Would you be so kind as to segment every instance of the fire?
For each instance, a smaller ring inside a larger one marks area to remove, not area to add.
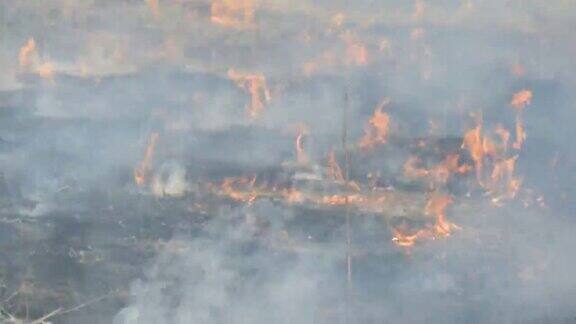
[[[388,114],[383,111],[384,107],[388,105],[390,101],[386,98],[374,111],[373,116],[369,120],[367,124],[365,129],[365,133],[364,137],[360,139],[359,145],[361,148],[365,148],[369,149],[374,147],[379,144],[384,144],[386,143],[389,131],[390,118]]]
[[[303,145],[303,139],[304,135],[308,134],[308,129],[303,125],[299,127],[298,132],[295,143],[296,156],[296,160],[298,164],[302,165],[306,165],[310,162],[308,156],[304,150]]]
[[[403,231],[397,228],[392,228],[393,236],[392,241],[397,245],[401,247],[408,248],[414,246],[417,241],[418,240],[427,236],[428,232],[421,229],[417,231],[413,234],[407,234]]]
[[[393,236],[392,242],[401,247],[408,248],[414,246],[418,240],[425,239],[450,236],[453,231],[461,228],[456,225],[448,221],[446,217],[446,210],[453,202],[452,197],[438,193],[434,193],[430,198],[427,203],[424,211],[426,215],[431,215],[435,217],[435,221],[434,224],[423,229],[420,229],[412,234],[408,234],[406,230],[402,227],[396,227],[392,228]]]
[[[34,39],[35,38],[30,38],[24,46],[20,49],[18,58],[19,60],[20,67],[24,69],[31,69],[36,62],[36,43]]]
[[[287,203],[291,204],[303,202],[304,198],[303,193],[293,188],[289,188],[287,189],[282,190],[282,195]]]
[[[510,104],[516,111],[516,138],[513,144],[514,149],[520,150],[523,144],[526,139],[526,134],[523,121],[522,115],[522,111],[526,106],[530,104],[533,96],[532,91],[524,89],[514,94],[510,103]]]
[[[362,66],[368,64],[368,59],[367,50],[365,46],[359,41],[358,41],[356,36],[349,31],[347,31],[341,35],[341,38],[347,46],[346,51],[345,65],[351,65]]]
[[[253,176],[252,178],[225,178],[222,183],[221,188],[221,194],[222,194],[236,201],[242,202],[246,202],[250,204],[260,195],[255,185],[257,177]]]
[[[19,64],[23,71],[29,72],[33,72],[37,74],[42,78],[47,80],[54,81],[54,67],[52,63],[48,62],[41,63],[38,56],[37,47],[36,43],[34,38],[30,38],[25,45],[21,47],[18,57]]]
[[[513,144],[513,148],[519,150],[520,150],[527,136],[524,127],[522,118],[520,114],[519,112],[516,118],[516,139]]]
[[[228,77],[237,84],[237,86],[246,91],[251,95],[251,99],[249,107],[247,108],[249,117],[252,119],[258,118],[263,112],[266,103],[268,103],[271,99],[271,95],[265,77],[261,74],[250,74],[240,73],[233,70],[228,70]]]
[[[496,162],[490,177],[490,181],[488,184],[488,188],[493,194],[500,195],[494,199],[498,201],[502,198],[507,198],[511,199],[515,197],[521,185],[521,180],[514,177],[516,161],[518,157],[516,156],[510,158],[501,160]]]
[[[431,187],[434,187],[445,184],[449,181],[453,174],[464,174],[470,171],[471,167],[466,164],[459,165],[459,154],[449,154],[441,163],[429,169],[418,167],[421,162],[419,158],[412,156],[408,159],[404,165],[404,174],[409,178],[415,179],[420,178],[426,178],[430,183]]]
[[[425,10],[425,6],[424,2],[420,0],[416,0],[414,6],[414,11],[412,17],[415,20],[421,20],[424,16]]]
[[[505,153],[508,149],[508,148],[510,137],[510,132],[506,129],[504,128],[500,125],[498,125],[495,130],[495,133],[500,137],[502,145],[502,149]]]
[[[159,138],[159,134],[154,132],[150,135],[147,148],[146,148],[143,160],[141,162],[134,170],[134,180],[136,185],[141,186],[145,184],[152,165],[152,161],[153,157]]]
[[[531,102],[533,95],[531,91],[529,90],[524,89],[514,94],[512,99],[510,103],[511,106],[519,110],[520,110],[525,107]]]
[[[436,218],[436,222],[433,227],[434,233],[437,236],[449,236],[454,229],[458,229],[460,228],[456,225],[447,221],[446,216],[446,210],[453,202],[452,197],[446,195],[440,194],[433,194],[426,204],[425,211],[425,215],[434,215]]]
[[[37,67],[37,71],[38,75],[42,78],[47,80],[54,81],[54,69],[52,64],[48,62],[46,62]]]
[[[483,163],[485,152],[485,142],[482,137],[482,126],[481,121],[476,127],[466,132],[463,139],[462,148],[469,150],[470,156],[474,163],[476,171],[477,180],[482,186]]]
[[[428,169],[418,167],[418,166],[421,162],[421,161],[418,157],[414,156],[410,156],[403,166],[405,176],[409,178],[420,178],[427,177],[430,173]]]
[[[254,28],[255,24],[254,20],[256,3],[255,0],[213,0],[211,7],[211,21],[216,24],[226,27],[238,29],[247,29]]]
[[[480,122],[475,128],[466,132],[462,146],[463,149],[467,149],[474,163],[476,170],[478,184],[485,189],[492,195],[493,201],[497,202],[504,198],[509,199],[514,199],[520,188],[522,181],[514,176],[517,156],[509,157],[508,152],[508,147],[511,133],[499,124],[494,130],[494,134],[500,139],[499,143],[494,141],[489,137],[482,134],[482,126]],[[524,102],[522,105],[526,104],[526,95],[522,100],[518,99],[516,103]],[[519,149],[515,142],[512,147]]]
[[[334,151],[332,150],[328,153],[327,166],[327,178],[337,182],[343,182],[345,181],[342,170],[338,162]]]

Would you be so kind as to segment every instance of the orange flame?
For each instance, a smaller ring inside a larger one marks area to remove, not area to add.
[[[425,215],[432,215],[436,216],[436,222],[433,228],[436,235],[441,236],[449,236],[454,229],[458,229],[460,228],[456,225],[447,221],[446,216],[446,210],[453,202],[452,197],[446,195],[440,194],[433,194],[426,204],[425,211]]]
[[[522,111],[526,106],[530,104],[533,96],[532,91],[524,89],[514,94],[511,100],[510,105],[516,109],[516,139],[513,144],[513,148],[520,150],[527,136],[524,128],[522,116]]]
[[[341,38],[345,43],[347,47],[346,50],[346,54],[345,65],[353,65],[362,66],[368,63],[367,49],[361,42],[357,40],[356,36],[349,31],[348,31],[341,35]]]
[[[41,78],[46,79],[52,81],[54,81],[54,69],[52,64],[48,62],[39,65],[36,71]]]
[[[403,166],[405,176],[416,179],[417,178],[422,178],[427,177],[430,173],[428,169],[418,167],[418,166],[421,162],[421,161],[418,157],[414,156],[410,156]]]
[[[19,60],[20,67],[24,69],[28,69],[32,68],[35,63],[36,47],[36,43],[34,39],[35,38],[30,38],[24,46],[20,49],[18,58]]]
[[[141,186],[145,184],[146,180],[151,168],[153,156],[159,139],[159,134],[154,132],[150,135],[147,148],[146,148],[143,160],[141,162],[134,170],[134,180],[136,185]]]
[[[476,127],[466,132],[463,139],[462,148],[468,150],[471,158],[475,164],[477,180],[482,186],[483,162],[485,151],[485,142],[482,137],[482,126],[481,121]]]
[[[401,247],[408,248],[414,246],[417,241],[422,238],[428,236],[428,232],[421,229],[417,231],[413,234],[408,234],[398,228],[392,228],[393,236],[392,241],[397,245]]]
[[[510,103],[511,106],[519,110],[520,110],[530,104],[531,101],[533,96],[532,92],[529,90],[524,89],[514,94]]]
[[[517,156],[495,162],[488,187],[491,193],[501,195],[494,198],[494,201],[498,201],[502,198],[507,198],[511,199],[515,197],[521,185],[521,180],[514,177],[514,174]]]
[[[216,24],[226,27],[238,29],[248,29],[256,27],[254,21],[256,4],[254,0],[213,0],[211,7],[211,21]]]
[[[493,197],[493,201],[497,202],[504,198],[509,199],[513,199],[520,188],[521,180],[514,177],[515,165],[518,156],[506,158],[510,136],[510,132],[499,125],[495,128],[494,132],[500,139],[500,144],[497,144],[487,137],[483,136],[481,129],[481,123],[477,127],[466,132],[462,146],[462,148],[468,149],[471,157],[474,162],[477,174],[477,180],[480,186],[486,189]],[[493,169],[490,173],[484,174],[484,168],[485,164]]]
[[[228,77],[236,83],[238,87],[248,92],[251,96],[251,101],[249,107],[247,108],[249,117],[252,119],[258,118],[262,113],[266,103],[271,100],[271,95],[265,77],[261,74],[247,74],[239,73],[233,70],[228,70]]]
[[[360,139],[359,145],[361,148],[365,148],[369,149],[374,147],[379,144],[383,144],[386,143],[389,131],[390,118],[388,114],[383,111],[384,107],[389,104],[390,100],[386,99],[374,110],[373,116],[369,120],[366,126],[365,133],[364,137]]]
[[[225,178],[221,186],[221,193],[236,201],[242,202],[246,202],[250,204],[259,196],[259,192],[255,187],[257,177],[253,176],[252,178]],[[244,191],[240,189],[236,189],[236,187],[245,188]]]
[[[415,245],[418,240],[427,238],[444,237],[450,236],[453,231],[461,228],[446,219],[446,210],[453,202],[452,197],[442,194],[434,193],[428,201],[425,207],[425,214],[435,216],[435,223],[430,227],[416,231],[412,234],[408,234],[404,229],[398,227],[392,228],[393,236],[392,242],[401,247],[409,248]]]

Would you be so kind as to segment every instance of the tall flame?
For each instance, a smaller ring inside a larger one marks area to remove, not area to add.
[[[510,104],[516,111],[516,139],[513,144],[513,148],[520,150],[523,144],[526,139],[526,133],[524,127],[522,115],[522,111],[526,106],[530,104],[533,96],[532,91],[524,89],[514,94],[511,100]]]
[[[233,70],[228,70],[228,77],[235,82],[237,86],[246,91],[251,95],[251,100],[248,109],[248,114],[251,119],[257,119],[262,113],[266,103],[271,100],[271,95],[265,77],[261,74],[252,74],[240,73]]]
[[[35,63],[36,49],[36,43],[34,39],[35,38],[30,38],[25,45],[21,47],[18,58],[20,67],[24,69],[31,69],[36,62]]]
[[[374,111],[373,116],[369,120],[366,126],[365,131],[365,135],[360,139],[359,146],[362,148],[372,148],[379,144],[383,144],[386,143],[389,131],[390,118],[388,114],[383,111],[384,107],[388,105],[390,101],[386,98]]]
[[[424,213],[435,217],[434,224],[424,229],[421,229],[411,234],[399,227],[392,228],[393,236],[392,241],[397,245],[406,248],[412,247],[418,240],[426,238],[446,237],[451,235],[453,231],[461,228],[447,220],[446,213],[447,208],[453,203],[452,197],[441,193],[433,193],[427,202],[425,208]]]
[[[425,211],[426,215],[434,215],[436,218],[436,222],[433,227],[434,231],[437,236],[449,236],[454,229],[460,228],[454,224],[449,222],[446,218],[446,210],[453,202],[452,197],[443,194],[439,194],[435,193],[430,198],[427,203],[425,207]]]
[[[471,158],[474,163],[476,171],[477,180],[482,186],[483,163],[485,152],[485,142],[482,137],[482,125],[481,120],[476,127],[466,132],[463,139],[462,148],[468,150]]]
[[[136,185],[141,186],[145,184],[152,165],[152,161],[156,148],[159,138],[159,134],[155,132],[149,136],[147,148],[146,148],[143,160],[140,163],[134,170],[134,180]]]

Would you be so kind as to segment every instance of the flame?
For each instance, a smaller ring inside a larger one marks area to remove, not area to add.
[[[514,94],[512,99],[510,103],[511,106],[519,110],[520,110],[525,107],[531,102],[533,95],[531,91],[529,90],[524,89]]]
[[[342,170],[336,158],[335,152],[332,150],[328,153],[327,166],[327,178],[337,182],[343,182],[345,181]]]
[[[503,198],[507,198],[511,199],[515,197],[521,185],[521,180],[514,177],[515,167],[518,156],[515,156],[510,158],[501,160],[494,163],[494,167],[490,177],[490,181],[488,185],[488,188],[493,194],[500,195],[494,198],[494,201],[498,201]]]
[[[347,65],[351,65],[362,66],[368,64],[368,59],[367,50],[365,46],[358,40],[356,36],[349,31],[347,31],[341,35],[341,38],[347,46],[346,50],[345,63]]]
[[[36,43],[34,39],[35,38],[30,38],[24,46],[22,46],[19,52],[19,56],[18,56],[20,67],[24,69],[28,69],[32,68],[35,63],[37,53],[36,52]]]
[[[250,204],[260,195],[255,185],[257,178],[255,174],[252,178],[225,178],[222,183],[221,188],[221,194],[225,195],[230,198],[236,201],[241,202],[246,202]],[[245,188],[245,190],[240,190],[235,187]]]
[[[497,143],[482,134],[482,126],[480,122],[475,128],[466,132],[462,146],[463,148],[468,150],[475,165],[478,184],[489,192],[493,197],[493,202],[498,202],[503,199],[514,199],[520,188],[522,181],[514,176],[516,160],[517,156],[511,157],[507,157],[508,147],[511,133],[500,125],[495,128],[494,132],[499,138],[501,142]],[[487,169],[491,167],[491,171],[484,171],[485,165]],[[516,102],[524,102],[525,98]],[[519,148],[514,143],[512,147]]]
[[[414,6],[414,11],[412,16],[413,20],[420,20],[424,17],[425,9],[425,5],[423,1],[421,0],[416,0]]]
[[[516,139],[512,145],[514,149],[519,150],[520,150],[523,144],[527,137],[524,127],[522,118],[520,113],[519,112],[516,118]]]
[[[428,169],[418,167],[418,166],[421,162],[421,161],[418,157],[414,156],[410,156],[403,166],[405,176],[409,178],[420,178],[427,177],[430,173]]]
[[[527,136],[525,131],[524,126],[522,115],[522,111],[526,106],[530,104],[533,96],[532,91],[524,89],[514,94],[511,100],[510,104],[516,111],[516,138],[512,146],[515,149],[520,150]]]
[[[255,22],[254,22],[256,2],[255,0],[213,0],[211,7],[211,22],[226,27],[238,29],[250,29],[255,27]]]
[[[251,99],[249,107],[247,108],[249,117],[252,119],[258,118],[264,110],[265,104],[271,100],[271,95],[265,77],[261,74],[250,74],[240,73],[233,70],[228,70],[228,77],[237,84],[237,86],[246,91],[251,95]]]
[[[365,148],[369,149],[374,147],[379,144],[385,144],[388,136],[390,119],[388,114],[383,111],[384,107],[388,105],[390,101],[386,98],[374,111],[373,116],[369,120],[367,124],[365,129],[365,133],[364,137],[360,139],[359,145],[361,148]]]
[[[470,130],[465,133],[462,145],[462,149],[468,149],[470,156],[474,163],[476,171],[477,180],[481,186],[482,185],[483,163],[485,152],[485,142],[482,137],[482,125],[480,121],[477,126]]]
[[[397,245],[401,247],[408,248],[414,246],[416,242],[420,239],[425,237],[428,235],[427,231],[421,229],[417,231],[413,234],[407,234],[402,230],[398,228],[392,228],[393,236],[392,241]]]
[[[146,180],[151,168],[153,156],[159,139],[159,134],[155,132],[150,135],[147,147],[145,151],[144,157],[140,164],[134,169],[134,180],[136,185],[141,186],[145,184]]]
[[[54,68],[52,64],[48,62],[39,65],[36,71],[41,78],[46,79],[52,81],[54,81]]]
[[[304,150],[303,145],[303,136],[309,133],[305,126],[301,125],[298,130],[298,132],[295,143],[296,157],[297,163],[301,165],[306,165],[310,162],[308,156]]]
[[[33,72],[37,74],[42,78],[47,80],[54,81],[54,67],[52,63],[48,62],[41,63],[38,56],[37,47],[36,43],[34,38],[30,38],[25,45],[21,47],[19,52],[18,59],[20,67],[25,71],[29,72]]]
[[[288,204],[300,203],[304,201],[304,198],[303,193],[293,188],[289,188],[287,189],[282,190],[282,195]]]
[[[458,229],[460,228],[456,225],[447,221],[446,216],[446,210],[453,202],[452,197],[442,194],[436,194],[436,193],[431,196],[426,205],[425,210],[425,215],[434,215],[436,218],[436,222],[433,227],[434,233],[438,236],[449,236],[454,229]]]
[[[424,211],[426,215],[431,215],[435,216],[435,222],[433,225],[423,229],[420,229],[412,234],[408,234],[404,228],[400,227],[392,227],[393,237],[392,241],[397,245],[401,247],[408,248],[413,247],[418,240],[428,238],[445,237],[450,236],[454,230],[461,229],[458,226],[448,221],[446,217],[446,210],[453,202],[452,197],[438,193],[434,193],[427,202]]]

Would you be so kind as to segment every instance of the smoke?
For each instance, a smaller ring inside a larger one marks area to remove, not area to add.
[[[559,220],[548,214],[524,212],[520,215],[514,208],[478,210],[473,220],[465,220],[470,214],[458,218],[468,225],[446,241],[433,242],[407,255],[388,244],[384,252],[376,248],[367,256],[356,258],[353,263],[353,289],[349,289],[346,283],[343,237],[331,236],[323,253],[316,254],[309,250],[284,250],[278,235],[288,229],[291,235],[302,235],[308,225],[301,221],[307,218],[269,203],[258,203],[252,207],[220,210],[199,237],[179,236],[166,244],[166,249],[148,266],[144,278],[133,283],[131,290],[132,302],[116,316],[116,323],[220,323],[225,322],[248,323],[308,323],[350,321],[354,323],[372,323],[392,320],[403,323],[441,323],[486,322],[522,323],[531,322],[568,322],[574,319],[574,286],[576,282],[572,275],[576,262],[569,252],[575,241],[565,220]],[[268,222],[267,233],[256,232],[256,228],[248,224]],[[355,232],[357,242],[366,239],[367,228]],[[301,228],[295,230],[290,224],[296,217]],[[246,222],[245,217],[252,217],[252,222]]]
[[[371,153],[353,150],[350,160],[350,177],[361,184],[376,179],[380,186],[426,196],[424,185],[412,186],[402,177],[404,163],[422,137],[442,143],[429,149],[434,163],[445,153],[461,153],[462,134],[482,116],[484,132],[500,126],[513,131],[516,115],[509,103],[513,94],[525,88],[533,92],[533,101],[522,111],[528,138],[517,159],[517,171],[523,187],[516,200],[495,208],[479,189],[469,190],[468,179],[459,178],[445,188],[457,201],[447,216],[462,228],[447,239],[430,240],[407,251],[392,244],[391,219],[408,214],[404,210],[378,215],[354,211],[352,225],[352,281],[347,280],[345,209],[330,210],[282,204],[272,199],[257,200],[243,206],[223,200],[206,212],[210,216],[199,233],[170,229],[168,238],[147,262],[144,273],[129,286],[130,300],[114,318],[117,323],[425,323],[495,322],[516,323],[575,320],[576,261],[572,255],[575,199],[573,194],[576,154],[572,143],[576,78],[572,68],[576,40],[571,32],[576,26],[576,7],[572,1],[556,0],[545,6],[534,0],[486,1],[341,1],[328,0],[192,1],[21,0],[0,2],[0,159],[2,211],[43,221],[71,210],[89,210],[100,201],[85,197],[100,191],[119,198],[135,214],[151,212],[161,219],[173,217],[172,203],[199,205],[222,197],[207,197],[198,187],[228,177],[258,174],[258,183],[287,178],[292,183],[300,181],[287,170],[296,159],[295,144],[298,129],[307,129],[302,146],[318,174],[330,150],[343,162],[343,133],[348,146],[353,148],[363,136],[375,108],[386,98],[390,100],[384,111],[390,116],[389,140]],[[160,134],[145,187],[135,186],[132,175],[143,158],[151,133]],[[213,3],[241,3],[230,17],[211,18]],[[19,65],[20,49],[32,39],[36,45],[27,65]],[[131,199],[150,201],[164,209],[144,212]],[[251,107],[263,101],[259,117],[252,116]],[[260,79],[258,87],[245,80]]]
[[[278,224],[270,224],[270,231],[281,229],[283,221],[291,217],[288,211],[268,204],[255,205],[253,210],[224,210],[219,212],[219,216],[208,224],[200,237],[193,239],[182,237],[167,243],[167,250],[148,268],[144,279],[133,284],[131,290],[134,300],[131,306],[123,310],[117,317],[117,323],[154,323],[163,322],[182,323],[186,322],[205,323],[238,322],[252,323],[281,322],[314,322],[320,304],[335,287],[328,286],[326,291],[322,290],[322,282],[329,280],[333,283],[338,282],[333,277],[335,272],[334,261],[329,258],[294,255],[289,257],[275,252],[262,245],[271,242],[254,240],[259,234],[242,220],[250,212],[261,221],[265,219]]]

